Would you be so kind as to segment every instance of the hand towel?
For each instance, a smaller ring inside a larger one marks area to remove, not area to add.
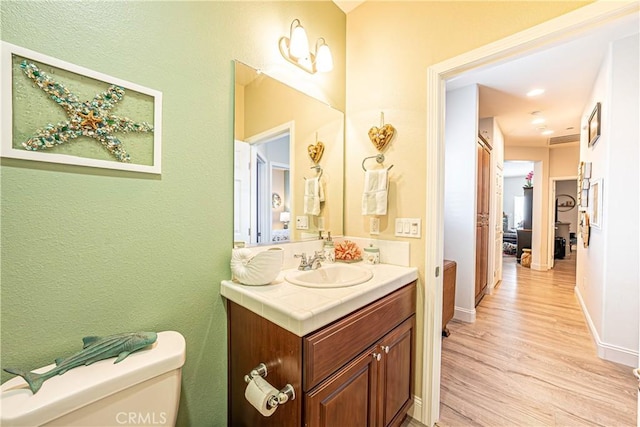
[[[369,170],[365,172],[364,188],[362,200],[362,215],[386,215],[387,211],[388,179],[387,169],[379,169],[377,170]]]
[[[315,177],[306,179],[305,183],[304,200],[304,213],[311,215],[319,215],[320,211],[320,202],[324,200],[324,194],[319,178]]]

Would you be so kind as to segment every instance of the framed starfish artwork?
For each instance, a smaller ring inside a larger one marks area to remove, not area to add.
[[[1,127],[0,156],[10,158],[161,174],[161,147],[162,93],[157,91],[5,42],[0,43],[0,119]]]

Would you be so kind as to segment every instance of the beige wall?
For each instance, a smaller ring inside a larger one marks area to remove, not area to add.
[[[391,172],[388,216],[381,218],[379,238],[394,239],[394,217],[412,217],[425,218],[426,207],[423,201],[426,187],[425,161],[426,157],[426,70],[432,65],[540,23],[585,5],[590,2],[546,2],[542,1],[522,2],[364,2],[347,15],[347,109],[345,173],[347,177],[345,195],[345,234],[368,237],[369,220],[360,214],[360,199],[363,186],[362,159],[377,152],[366,135],[370,127],[379,125],[381,111],[385,112],[385,122],[393,125],[398,131],[386,153],[386,165],[395,165]],[[419,268],[419,300],[424,294],[425,239],[408,239],[411,244],[411,263]],[[416,395],[421,395],[423,373],[421,363],[423,310],[421,304],[418,308]]]
[[[549,153],[550,168],[549,177],[564,177],[577,176],[578,172],[578,167],[580,159],[580,148],[578,143],[574,144],[573,146],[550,148]]]

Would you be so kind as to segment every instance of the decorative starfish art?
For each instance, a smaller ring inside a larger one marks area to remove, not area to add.
[[[112,85],[104,92],[96,95],[91,101],[80,102],[77,96],[73,94],[62,84],[55,81],[53,77],[39,69],[36,65],[23,60],[20,65],[25,75],[34,81],[37,86],[50,96],[50,98],[63,108],[70,119],[55,125],[48,124],[42,129],[38,130],[35,136],[22,144],[25,149],[33,151],[47,149],[67,142],[80,136],[87,136],[97,140],[120,162],[130,162],[130,156],[124,149],[121,142],[113,133],[120,132],[153,132],[153,126],[145,122],[137,123],[125,117],[119,117],[108,113],[124,97],[125,92],[123,87]]]

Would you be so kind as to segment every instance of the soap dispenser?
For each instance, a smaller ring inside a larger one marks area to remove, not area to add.
[[[331,233],[329,230],[328,235],[328,236],[324,243],[323,250],[323,254],[326,262],[330,263],[334,263],[335,261],[335,246],[333,241],[331,237]]]
[[[369,247],[364,249],[365,253],[365,262],[372,265],[381,263],[380,262],[380,253],[379,249],[372,244],[371,243]]]

